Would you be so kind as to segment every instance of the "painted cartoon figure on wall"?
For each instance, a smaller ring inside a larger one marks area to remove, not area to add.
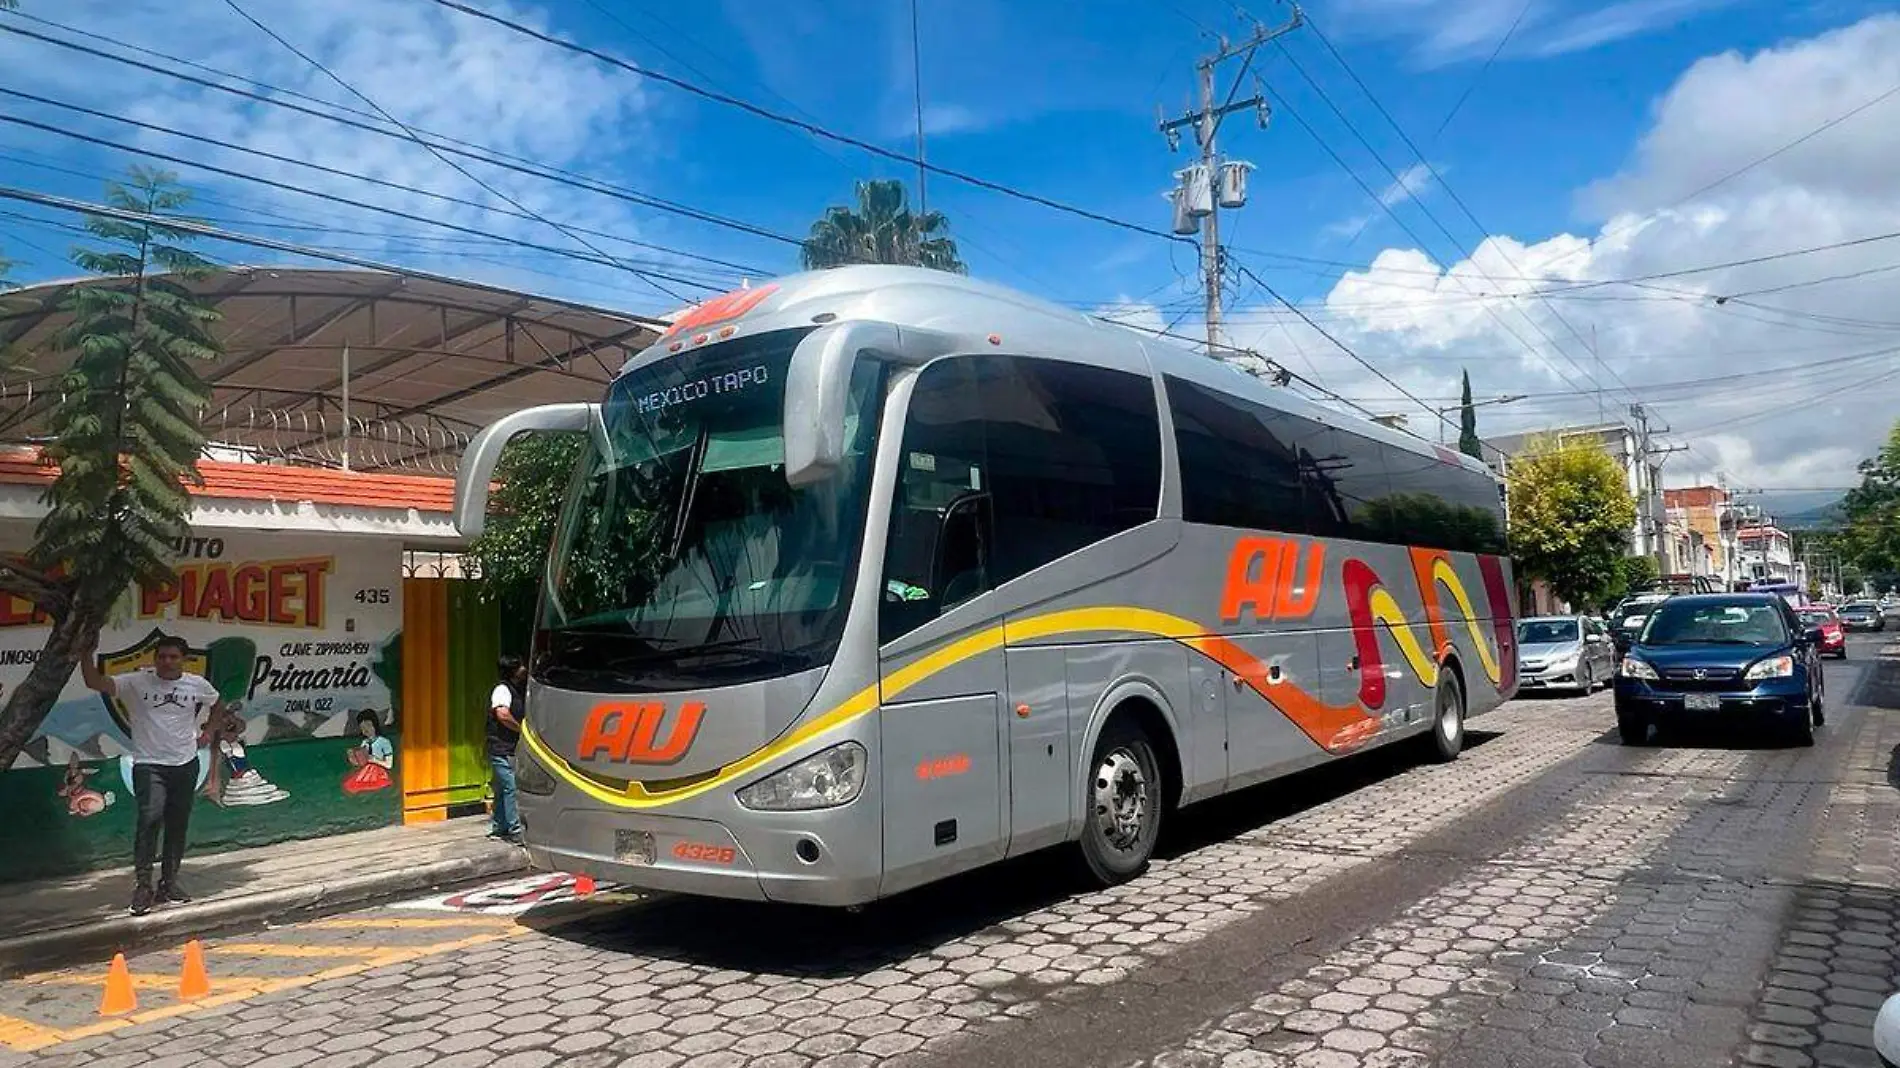
[[[207,728],[208,748],[215,748],[216,754],[204,786],[205,795],[224,807],[255,806],[271,804],[285,800],[290,796],[288,792],[272,784],[250,763],[244,740],[246,722],[235,708],[228,708],[213,728]]]
[[[68,801],[68,815],[86,817],[98,814],[116,802],[117,796],[113,791],[100,792],[91,788],[87,783],[87,778],[98,773],[99,768],[83,767],[76,752],[69,758],[63,782],[57,794]]]
[[[347,760],[354,770],[343,779],[342,788],[346,794],[361,794],[389,788],[393,785],[394,749],[388,738],[382,735],[380,718],[374,709],[364,709],[358,713],[356,721],[360,741],[347,752]]]

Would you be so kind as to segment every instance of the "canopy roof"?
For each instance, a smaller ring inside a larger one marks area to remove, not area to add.
[[[490,286],[374,271],[236,266],[189,284],[222,316],[214,331],[225,355],[201,369],[214,397],[202,420],[209,439],[261,459],[345,466],[345,396],[349,415],[348,467],[355,470],[451,471],[469,435],[494,418],[534,404],[595,399],[628,357],[653,343],[665,322]],[[74,287],[103,284],[98,278],[40,284],[0,295],[0,351],[9,351],[0,379],[0,442],[33,442],[48,435],[46,420],[71,355],[53,340],[72,322],[62,305]]]

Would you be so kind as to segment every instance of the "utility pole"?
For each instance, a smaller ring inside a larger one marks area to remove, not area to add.
[[[1661,574],[1668,575],[1671,567],[1666,536],[1666,513],[1661,510],[1661,488],[1650,466],[1651,458],[1687,450],[1687,445],[1657,447],[1653,442],[1648,410],[1638,402],[1630,406],[1629,412],[1635,424],[1635,461],[1637,476],[1639,519],[1646,544],[1638,546],[1638,555],[1655,555]],[[1666,433],[1669,429],[1665,426],[1660,432]]]
[[[1252,35],[1238,43],[1219,36],[1216,50],[1197,62],[1199,107],[1173,119],[1160,119],[1159,128],[1173,150],[1178,149],[1181,129],[1192,127],[1200,156],[1199,163],[1175,175],[1181,183],[1174,192],[1175,214],[1174,232],[1184,236],[1199,232],[1205,303],[1206,333],[1210,354],[1221,347],[1223,261],[1219,238],[1218,212],[1223,206],[1234,210],[1245,205],[1246,162],[1221,160],[1215,143],[1221,120],[1229,113],[1252,109],[1264,129],[1271,111],[1264,96],[1256,91],[1249,100],[1236,100],[1238,78],[1226,93],[1226,102],[1216,105],[1216,81],[1221,63],[1244,56],[1249,65],[1256,49],[1303,26],[1303,15],[1296,3],[1287,22],[1272,29],[1255,21]]]

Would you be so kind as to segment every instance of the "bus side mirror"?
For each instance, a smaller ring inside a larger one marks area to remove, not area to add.
[[[526,432],[589,431],[599,420],[599,405],[587,403],[565,403],[539,406],[512,413],[488,425],[475,435],[461,457],[457,470],[453,517],[457,531],[468,540],[479,537],[484,530],[490,483],[504,447],[515,435]]]
[[[784,407],[784,445],[786,482],[795,487],[813,485],[831,477],[842,463],[845,451],[846,411],[853,368],[858,357],[869,349],[893,357],[899,349],[898,329],[885,323],[855,321],[827,324],[809,334],[794,351],[787,372]]]

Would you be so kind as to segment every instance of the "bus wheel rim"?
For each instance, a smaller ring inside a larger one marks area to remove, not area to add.
[[[1444,739],[1448,742],[1456,740],[1461,729],[1461,717],[1457,712],[1457,700],[1451,691],[1445,690],[1440,700],[1439,729]]]
[[[1128,851],[1137,845],[1146,822],[1149,806],[1149,782],[1139,762],[1128,749],[1115,749],[1103,759],[1095,774],[1092,794],[1097,826],[1106,843],[1118,851]]]

